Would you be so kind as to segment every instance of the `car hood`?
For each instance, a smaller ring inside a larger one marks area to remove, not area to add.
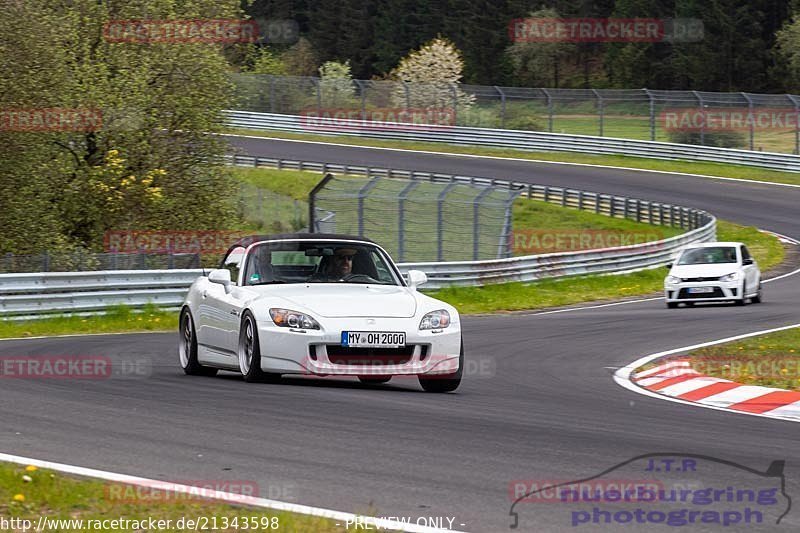
[[[736,263],[727,263],[725,264],[686,265],[676,265],[671,268],[670,275],[682,278],[711,277],[720,277],[737,271],[741,268]]]
[[[407,318],[415,316],[418,302],[409,289],[399,286],[355,284],[336,284],[314,283],[308,284],[274,285],[259,287],[263,299],[279,297],[291,305],[307,310],[314,315],[322,317],[374,317]]]

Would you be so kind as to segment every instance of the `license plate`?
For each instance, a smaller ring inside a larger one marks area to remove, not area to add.
[[[710,293],[714,292],[714,288],[712,287],[693,287],[695,288],[690,288],[689,287],[688,292],[692,294],[705,293]]]
[[[342,331],[341,336],[341,345],[348,347],[392,348],[404,347],[406,342],[406,334],[403,332],[372,332]]]

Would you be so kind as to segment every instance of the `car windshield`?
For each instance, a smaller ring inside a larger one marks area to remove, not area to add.
[[[329,241],[277,241],[255,245],[248,254],[245,268],[244,285],[288,284],[297,283],[342,283],[396,285],[402,284],[389,257],[377,247],[368,243]]]
[[[735,247],[720,247],[706,247],[689,249],[684,251],[677,264],[682,265],[709,264],[737,263],[737,256]]]

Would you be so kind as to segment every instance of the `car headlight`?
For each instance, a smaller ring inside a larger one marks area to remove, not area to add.
[[[720,277],[719,280],[725,282],[733,281],[737,281],[739,278],[739,272],[736,272]]]
[[[447,310],[436,310],[428,313],[424,315],[419,325],[419,330],[438,329],[442,329],[447,328],[450,324],[450,316]]]
[[[676,284],[681,283],[681,278],[675,276],[669,275],[668,274],[665,281],[668,283],[672,284]]]
[[[269,312],[274,324],[280,327],[285,327],[303,329],[321,329],[317,321],[308,315],[292,310],[277,308],[270,308]]]

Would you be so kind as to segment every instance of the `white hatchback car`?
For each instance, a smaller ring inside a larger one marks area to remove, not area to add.
[[[341,235],[315,234],[244,237],[229,249],[219,268],[193,282],[180,313],[179,361],[186,374],[213,375],[220,369],[240,372],[247,381],[270,381],[286,374],[358,377],[363,383],[385,383],[395,376],[416,377],[424,390],[431,392],[449,392],[458,388],[463,374],[464,355],[459,314],[453,306],[420,293],[416,287],[427,280],[424,272],[411,270],[405,280],[385,250],[368,239]]]
[[[744,305],[749,298],[754,303],[762,302],[762,287],[760,270],[744,244],[739,242],[712,242],[691,245],[683,249],[673,264],[669,265],[670,271],[665,280],[665,297],[668,308],[676,308],[680,302],[691,306],[696,302],[732,301],[739,305]]]

